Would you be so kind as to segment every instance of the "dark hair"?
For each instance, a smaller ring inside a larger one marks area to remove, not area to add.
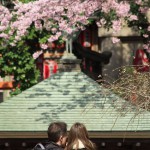
[[[68,143],[66,149],[67,150],[72,150],[74,145],[78,145],[77,146],[75,150],[77,150],[79,145],[78,140],[80,140],[83,144],[84,145],[86,150],[95,150],[96,148],[95,144],[89,139],[88,132],[84,124],[78,122],[74,124],[73,124],[70,130],[68,137]]]
[[[58,141],[61,135],[62,136],[63,136],[67,134],[67,124],[64,122],[54,122],[49,125],[47,133],[48,135],[49,140],[56,143],[57,141],[58,143]]]

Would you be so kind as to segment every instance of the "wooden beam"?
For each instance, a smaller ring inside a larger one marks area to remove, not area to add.
[[[7,132],[3,131],[0,131],[0,139],[4,139],[11,138],[11,139],[16,138],[36,138],[34,139],[39,138],[47,138],[47,132],[45,131],[46,132],[42,131],[44,132],[40,131],[35,131],[37,132],[31,131],[24,131],[26,132],[22,131],[5,131]]]
[[[150,131],[133,132],[125,131],[118,131],[110,132],[112,131],[100,132],[99,131],[91,132],[89,130],[89,137],[92,138],[96,139],[105,138],[113,138],[111,139],[122,138],[131,139],[135,138],[144,139],[150,139]],[[12,138],[10,139],[18,138],[22,139],[23,138],[29,138],[27,139],[33,138],[35,139],[42,138],[40,139],[45,138],[43,139],[47,138],[47,132],[45,131],[25,131],[27,132],[20,131],[14,132],[16,131],[9,131],[11,132],[5,131],[0,131],[0,139],[5,139]]]
[[[89,132],[90,139],[91,138],[130,138],[128,139],[135,138],[145,138],[149,139],[150,137],[150,131],[133,132],[132,130],[132,132],[126,131],[116,131],[110,132],[112,131],[108,131],[104,132]]]

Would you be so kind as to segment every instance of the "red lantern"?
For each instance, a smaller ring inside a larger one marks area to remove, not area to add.
[[[46,60],[44,63],[44,70],[43,74],[44,78],[45,79],[49,78],[51,75],[57,73],[58,69],[58,65],[55,61],[51,60]]]
[[[133,64],[134,64],[137,71],[142,72],[146,72],[150,71],[149,61],[147,56],[145,52],[144,51],[144,50],[139,49],[136,51],[136,55],[134,59]]]

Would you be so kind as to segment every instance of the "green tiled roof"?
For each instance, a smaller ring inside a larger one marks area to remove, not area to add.
[[[68,129],[75,122],[81,122],[85,124],[88,130],[92,132],[127,131],[146,131],[144,132],[150,131],[150,113],[146,112],[142,114],[136,115],[137,113],[134,108],[125,101],[117,98],[114,94],[112,94],[105,96],[107,90],[98,84],[82,72],[66,72],[56,74],[51,77],[28,89],[20,94],[5,101],[0,104],[0,132],[18,131],[35,132],[40,131],[45,132],[50,122],[55,121],[65,121],[68,125]],[[120,111],[121,107],[126,106],[124,105],[128,106],[124,111]]]

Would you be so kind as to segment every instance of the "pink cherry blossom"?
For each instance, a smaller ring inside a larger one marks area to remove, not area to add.
[[[36,59],[44,52],[42,51],[37,51],[32,55],[34,59]]]
[[[142,0],[135,0],[135,3],[139,5],[142,4]]]
[[[35,23],[35,28],[41,30],[42,30],[42,25],[40,20],[36,20]]]
[[[124,20],[133,21],[138,21],[138,17],[130,11],[130,1],[106,0],[66,0],[37,0],[35,1],[24,4],[20,2],[16,4],[14,10],[11,14],[8,9],[2,6],[0,6],[0,21],[0,31],[1,37],[9,39],[15,38],[12,45],[12,41],[10,42],[12,46],[29,34],[29,32],[32,27],[38,31],[42,37],[42,30],[46,31],[49,37],[47,42],[51,42],[59,39],[63,39],[66,35],[71,35],[75,32],[80,30],[84,30],[89,23],[89,19],[94,16],[97,11],[102,13],[96,20],[98,27],[112,28],[114,33],[116,33],[120,31],[123,24]],[[144,6],[144,1],[140,0],[135,0],[135,4],[140,6],[140,10],[144,15],[149,8]],[[115,38],[112,38],[114,42],[119,41]],[[46,45],[40,45],[44,48],[48,47]],[[149,26],[146,32],[150,31]],[[113,17],[111,16],[113,11],[114,15]],[[147,34],[149,33],[144,33]]]
[[[42,44],[40,45],[42,49],[47,49],[48,47],[48,45],[46,44]]]
[[[0,36],[0,38],[8,39],[8,35],[4,33],[1,33]]]
[[[150,36],[147,34],[143,34],[143,37],[148,38]]]
[[[147,29],[149,32],[150,30],[150,24]]]
[[[138,17],[135,15],[130,15],[129,19],[130,21],[134,20],[138,20]]]
[[[114,33],[120,31],[121,29],[121,20],[116,20],[112,22],[112,26]]]
[[[118,16],[123,17],[129,16],[128,15],[130,10],[130,6],[129,3],[122,1],[124,2],[119,2],[121,3],[117,4],[116,8],[116,12]]]
[[[112,37],[112,41],[113,43],[117,43],[120,42],[120,39],[116,37]]]

